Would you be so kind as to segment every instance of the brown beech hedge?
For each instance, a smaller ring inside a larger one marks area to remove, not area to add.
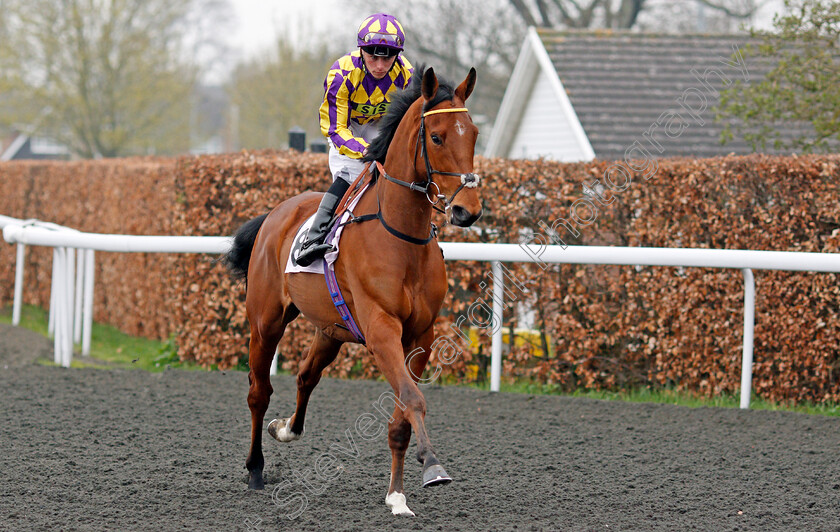
[[[177,199],[174,187],[174,172],[177,162],[173,159],[130,158],[126,159],[71,162],[40,162],[32,161],[0,163],[0,214],[22,219],[36,218],[83,231],[100,233],[166,235],[171,234]],[[148,254],[96,253],[94,319],[112,324],[130,334],[155,338],[167,337],[175,328],[170,311],[174,292],[168,279],[179,257],[175,255]],[[52,249],[27,246],[24,292],[25,302],[48,308],[50,294]],[[0,246],[0,307],[10,305],[13,297],[15,248],[3,241]]]
[[[470,231],[444,225],[441,241],[531,243],[528,249],[538,256],[541,241],[564,244],[840,252],[840,156],[756,156],[564,164],[540,160],[476,159],[476,169],[481,175],[485,214]],[[505,264],[507,303],[503,326],[531,330],[509,340],[504,362],[504,378],[520,377],[566,389],[677,388],[711,396],[739,389],[743,318],[743,279],[740,270],[552,264]],[[305,189],[324,190],[329,182],[325,155],[284,151],[264,151],[173,159],[144,158],[63,163],[0,163],[0,214],[22,218],[38,218],[86,231],[129,234],[229,235],[242,223]],[[159,338],[175,335],[181,358],[226,369],[247,358],[248,329],[244,309],[244,285],[232,283],[216,255],[97,254],[95,317],[130,333]],[[756,271],[756,307],[754,389],[761,397],[778,401],[840,402],[840,291],[837,274]],[[436,332],[447,340],[433,353],[429,371],[440,368],[445,379],[464,382],[486,378],[490,332],[496,325],[486,311],[492,305],[490,265],[484,262],[446,262],[451,287]],[[47,249],[27,248],[26,302],[48,305],[51,256]],[[280,346],[283,368],[295,372],[313,331],[303,319],[291,324]],[[361,347],[345,348],[328,374],[345,377],[378,375],[371,356]],[[14,247],[3,244],[0,248],[0,306],[12,302]]]

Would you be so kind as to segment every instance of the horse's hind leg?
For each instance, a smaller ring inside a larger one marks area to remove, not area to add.
[[[262,320],[254,316],[248,316],[251,323],[251,335],[249,349],[249,384],[248,403],[251,413],[251,445],[246,464],[249,474],[249,489],[264,489],[263,475],[264,461],[261,443],[264,418],[273,389],[270,382],[270,368],[277,346],[287,326],[299,313],[296,307],[290,304],[282,310],[276,320]]]
[[[325,335],[321,330],[317,330],[309,349],[308,355],[300,365],[297,377],[297,385],[298,389],[295,414],[290,418],[272,420],[269,424],[267,429],[270,434],[279,441],[284,442],[294,441],[300,438],[304,431],[305,414],[309,399],[313,390],[320,380],[323,370],[334,361],[342,345],[341,342]]]

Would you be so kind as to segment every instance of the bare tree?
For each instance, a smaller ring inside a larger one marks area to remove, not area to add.
[[[493,120],[507,85],[525,35],[526,27],[506,0],[421,0],[409,3],[393,0],[365,2],[371,10],[385,10],[397,17],[402,23],[407,34],[406,55],[414,64],[423,63],[434,68],[436,72],[455,81],[462,79],[470,67],[476,67],[479,77],[474,95],[470,98],[470,108],[479,128]]]
[[[673,1],[637,0],[509,0],[523,22],[529,26],[552,28],[564,28],[579,29],[594,28],[627,29],[635,27],[643,11],[654,11],[676,7],[684,12],[696,13],[695,5],[702,5],[713,11],[717,11],[732,19],[747,20],[754,14],[762,2],[754,0],[679,0]],[[667,30],[671,19],[662,17],[663,25],[658,29]]]
[[[746,32],[746,28],[752,26],[759,11],[765,7],[780,3],[779,0],[729,0],[714,2],[703,0],[646,0],[645,8],[638,16],[634,30],[673,33],[714,33],[729,34]]]
[[[240,64],[234,72],[228,88],[232,104],[238,109],[239,119],[237,134],[242,146],[250,149],[267,148],[276,148],[284,145],[290,128],[301,127],[311,139],[321,139],[318,110],[323,98],[323,83],[329,67],[345,50],[338,51],[333,44],[331,49],[325,44],[308,46],[299,51],[281,37],[276,44],[276,48],[273,52]]]
[[[3,13],[6,36],[0,43],[0,85],[4,106],[0,106],[0,122],[18,124],[64,143],[77,155],[83,157],[116,156],[140,153],[178,153],[189,149],[189,105],[193,86],[199,71],[191,57],[203,41],[196,22],[212,16],[226,3],[219,0],[40,0],[5,0]]]

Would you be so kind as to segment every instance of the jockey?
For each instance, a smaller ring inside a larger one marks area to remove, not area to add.
[[[322,199],[297,261],[298,265],[307,266],[332,250],[332,246],[324,243],[335,209],[352,182],[363,170],[364,164],[361,160],[372,140],[377,136],[379,121],[384,115],[394,94],[408,86],[414,67],[399,53],[404,50],[405,36],[401,24],[391,15],[377,13],[366,18],[359,27],[357,38],[358,49],[339,58],[328,71],[324,84],[325,94],[320,109],[320,127],[329,144],[329,163],[334,182]]]

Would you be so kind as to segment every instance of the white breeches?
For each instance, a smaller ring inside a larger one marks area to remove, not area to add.
[[[351,183],[354,181],[363,170],[365,165],[360,159],[356,159],[339,153],[338,150],[328,138],[329,152],[329,166],[334,180],[339,177]],[[364,138],[369,144],[379,133],[378,123],[370,123],[363,125],[351,123],[351,130],[354,136]]]

